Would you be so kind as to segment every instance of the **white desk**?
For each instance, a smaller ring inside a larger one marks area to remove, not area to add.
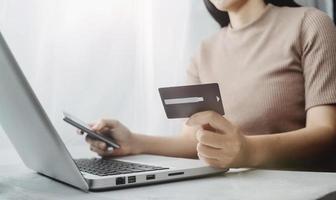
[[[103,192],[96,192],[86,193],[39,175],[25,167],[20,161],[16,153],[11,150],[1,150],[0,155],[0,159],[6,161],[0,163],[0,199],[7,199],[14,200],[18,199],[31,200],[54,200],[65,199],[80,200],[93,199],[98,200],[115,199],[119,200],[142,199],[147,199],[154,200],[161,199],[172,200],[177,199],[181,200],[228,199],[250,199],[284,200],[299,199],[316,199],[328,193],[336,190],[336,173],[301,172],[264,170],[232,171],[226,174],[220,176],[191,180],[163,184]]]

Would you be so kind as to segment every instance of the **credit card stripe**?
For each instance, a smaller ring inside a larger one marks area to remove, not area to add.
[[[194,103],[203,102],[204,100],[204,98],[202,97],[190,97],[186,98],[182,98],[166,99],[164,101],[166,105],[169,105],[179,104]]]

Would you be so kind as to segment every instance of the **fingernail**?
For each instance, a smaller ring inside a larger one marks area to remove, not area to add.
[[[94,125],[90,127],[93,131],[94,130],[97,128],[97,124]]]
[[[108,147],[107,151],[108,150],[109,151],[113,151],[115,149],[112,147]]]
[[[197,155],[200,161],[201,159],[203,161],[201,154],[197,153]]]
[[[199,129],[196,134],[197,141],[198,139],[199,141],[199,139],[201,135],[201,131]]]
[[[192,119],[191,118],[187,120],[186,125],[191,126],[192,124]]]

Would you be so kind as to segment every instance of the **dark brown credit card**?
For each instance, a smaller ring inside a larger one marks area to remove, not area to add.
[[[171,87],[159,88],[159,91],[161,98],[166,114],[168,118],[187,118],[198,112],[207,111],[214,111],[224,116],[224,111],[221,97],[219,87],[217,83],[212,83],[210,84],[191,85],[185,86]]]

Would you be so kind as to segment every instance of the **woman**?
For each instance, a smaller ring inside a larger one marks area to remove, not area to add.
[[[208,111],[195,114],[186,122],[179,136],[175,137],[159,137],[133,133],[116,120],[101,120],[93,125],[92,129],[100,133],[111,135],[122,148],[108,151],[105,143],[87,138],[92,150],[102,156],[116,156],[145,153],[179,157],[199,158],[212,166],[221,168],[234,167],[267,167],[298,160],[303,161],[322,156],[335,150],[336,135],[336,30],[330,18],[323,13],[313,8],[298,7],[291,1],[274,1],[275,4],[287,5],[293,7],[278,7],[262,0],[210,0],[207,4],[208,8],[213,7],[223,28],[217,33],[203,42],[187,71],[189,84],[195,84],[213,82],[219,83],[226,113],[224,117],[212,111]]]

